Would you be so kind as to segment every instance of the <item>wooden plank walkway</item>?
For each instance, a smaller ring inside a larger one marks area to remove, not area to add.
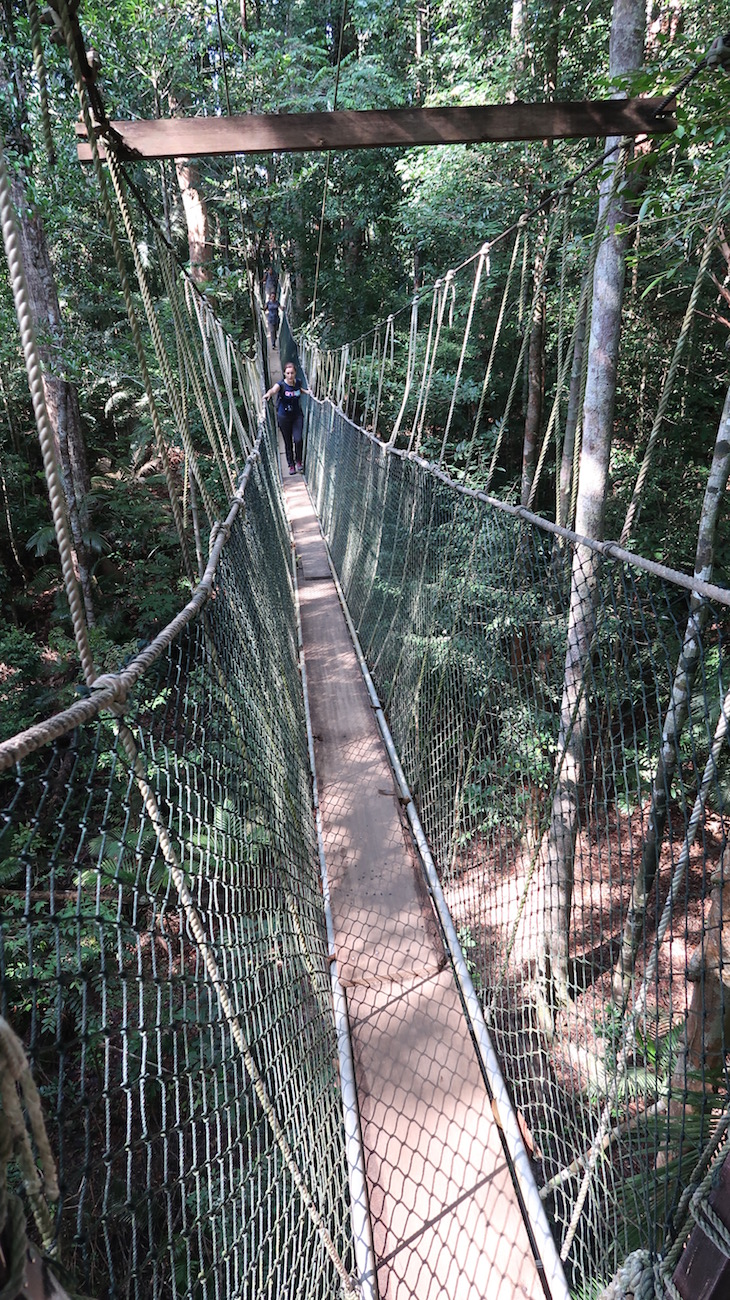
[[[384,747],[330,573],[325,549],[303,477],[289,477],[284,463],[284,496],[296,546],[305,660],[339,977],[347,995],[380,1300],[512,1300],[545,1296],[457,990]]]

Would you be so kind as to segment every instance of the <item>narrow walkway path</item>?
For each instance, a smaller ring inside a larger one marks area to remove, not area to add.
[[[347,997],[381,1300],[507,1300],[544,1295],[489,1100],[407,822],[403,816],[386,753],[337,596],[317,522],[303,477],[284,478],[284,495],[296,545],[305,656],[322,820],[340,979]]]

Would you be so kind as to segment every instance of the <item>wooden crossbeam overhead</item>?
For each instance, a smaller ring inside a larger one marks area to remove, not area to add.
[[[161,159],[188,156],[357,149],[378,147],[514,141],[561,138],[629,136],[670,133],[676,125],[672,117],[659,111],[664,101],[654,98],[553,103],[513,103],[507,105],[389,110],[341,111],[278,115],[115,121],[110,124],[121,141],[123,158]],[[91,162],[91,150],[82,126],[78,126],[77,156],[81,162]]]

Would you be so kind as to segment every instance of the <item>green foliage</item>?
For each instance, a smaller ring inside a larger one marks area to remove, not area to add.
[[[32,634],[15,627],[6,627],[0,634],[0,735],[5,739],[30,726],[43,714],[43,706],[48,704],[46,691],[39,692],[38,685],[44,674],[42,651]]]

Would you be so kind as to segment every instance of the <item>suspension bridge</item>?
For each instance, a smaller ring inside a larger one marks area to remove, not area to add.
[[[402,330],[395,315],[344,349],[297,348],[284,316],[279,347],[243,356],[178,264],[162,233],[142,258],[122,163],[108,135],[102,165],[75,41],[69,40],[88,142],[192,596],[176,618],[117,672],[99,674],[85,627],[4,164],[0,158],[0,208],[8,265],[85,689],[68,709],[0,744],[2,823],[0,1224],[10,1297],[29,1278],[28,1241],[36,1241],[69,1294],[119,1297],[435,1297],[723,1296],[730,1254],[724,945],[728,591],[714,582],[711,562],[686,575],[628,549],[641,497],[638,487],[619,543],[576,534],[570,484],[551,521],[533,512],[549,451],[561,429],[565,454],[573,378],[580,394],[585,316],[604,228],[575,234],[576,194],[560,191],[535,242],[537,272],[527,277],[528,216],[412,301]],[[489,495],[524,370],[529,329],[510,334],[509,320],[530,320],[551,274],[560,288],[548,413],[523,506]],[[261,400],[283,359],[298,359],[308,376],[305,477],[282,478],[276,429]],[[647,465],[676,393],[730,186],[722,181],[648,440]],[[493,326],[481,391],[464,393],[471,339],[482,316]],[[568,901],[550,876],[556,818],[571,810]],[[726,490],[730,402],[724,401],[707,491]],[[200,506],[198,519],[169,466],[168,447],[179,446]],[[495,425],[491,462],[480,465],[478,429],[486,415]],[[579,675],[566,676],[578,611],[584,619]],[[497,369],[502,375],[500,412],[492,408]],[[492,261],[507,247],[495,293]],[[161,383],[151,382],[147,338]]]

